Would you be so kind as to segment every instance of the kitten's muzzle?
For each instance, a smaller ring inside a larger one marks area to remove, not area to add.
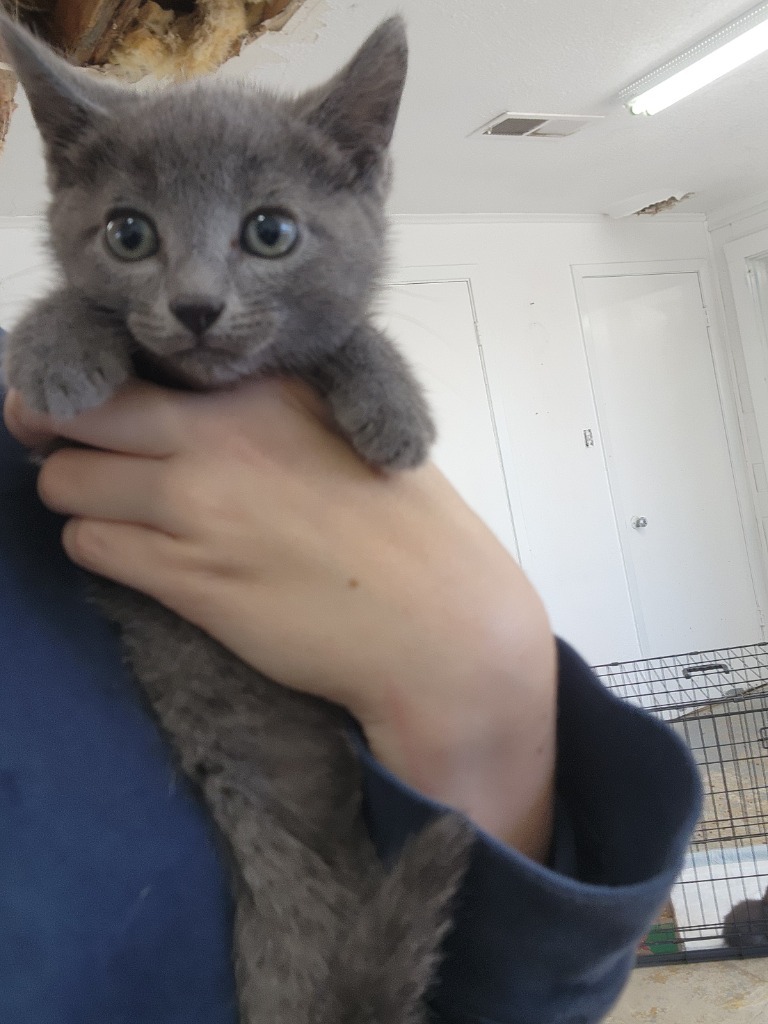
[[[170,303],[171,312],[186,328],[199,338],[214,324],[221,314],[224,308],[224,303],[210,303],[177,301]]]

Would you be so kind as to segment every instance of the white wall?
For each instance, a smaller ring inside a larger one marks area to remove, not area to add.
[[[557,631],[575,643],[591,661],[622,660],[638,656],[636,642],[627,629],[628,594],[599,439],[593,448],[586,448],[582,431],[588,427],[598,434],[572,273],[575,265],[710,259],[709,238],[703,221],[611,220],[596,218],[554,222],[397,220],[393,235],[393,266],[401,277],[405,268],[425,279],[437,268],[455,268],[456,275],[470,278],[477,308],[478,323],[489,372],[499,399],[496,410],[509,452],[507,474],[522,564],[542,593]]]
[[[0,217],[0,326],[7,329],[12,325],[28,303],[53,279],[51,260],[45,248],[44,222],[38,217]]]

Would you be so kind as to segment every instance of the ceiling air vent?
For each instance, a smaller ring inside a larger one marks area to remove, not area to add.
[[[592,122],[602,120],[603,116],[587,115],[532,114],[505,112],[472,133],[487,136],[548,137],[555,138],[573,135]]]

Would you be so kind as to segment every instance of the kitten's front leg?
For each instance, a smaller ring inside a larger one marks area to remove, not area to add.
[[[107,400],[133,373],[130,353],[133,343],[129,333],[112,314],[91,305],[84,298],[67,289],[60,289],[36,304],[21,320],[6,339],[3,363],[3,374],[6,385],[19,390],[27,406],[37,411],[50,414],[59,419],[68,419]]]
[[[424,461],[435,438],[435,428],[421,388],[404,358],[388,338],[371,326],[365,325],[329,357],[320,370],[316,383],[329,402],[336,421],[360,455],[371,464],[392,469],[403,469],[415,467]]]

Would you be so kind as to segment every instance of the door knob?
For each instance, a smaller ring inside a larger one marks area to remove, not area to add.
[[[633,517],[631,521],[632,527],[636,529],[640,529],[647,526],[647,517]]]

